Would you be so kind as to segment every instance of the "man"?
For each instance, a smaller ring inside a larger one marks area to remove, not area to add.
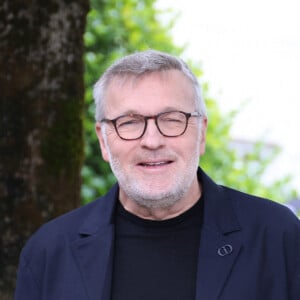
[[[21,254],[17,286],[15,299],[55,299],[170,300],[217,300],[293,300],[300,299],[300,222],[287,208],[273,202],[239,192],[216,184],[198,167],[199,158],[205,151],[207,120],[205,107],[197,80],[185,63],[179,59],[164,53],[150,50],[128,56],[118,61],[109,68],[95,85],[94,94],[96,105],[96,131],[104,160],[109,163],[118,182],[104,197],[56,219],[45,225],[30,239]]]

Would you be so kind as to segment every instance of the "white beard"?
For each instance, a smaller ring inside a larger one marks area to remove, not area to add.
[[[197,170],[199,160],[199,156],[195,156],[191,159],[189,168],[188,168],[180,174],[175,179],[171,187],[167,190],[162,190],[161,187],[157,187],[156,184],[146,185],[140,183],[129,175],[125,174],[121,168],[118,160],[114,158],[110,160],[110,165],[113,172],[117,179],[121,189],[123,190],[126,195],[140,206],[145,207],[150,209],[157,208],[163,208],[172,207],[176,203],[182,199],[187,193],[195,177]]]
[[[189,190],[196,175],[200,156],[199,151],[195,151],[188,161],[186,163],[186,168],[180,170],[180,174],[172,174],[171,183],[165,190],[160,184],[160,182],[151,182],[147,183],[146,181],[129,174],[123,170],[119,160],[111,154],[110,149],[106,142],[106,146],[109,156],[110,166],[114,174],[118,181],[120,187],[128,197],[130,199],[140,206],[150,209],[159,208],[166,208],[174,206],[178,202],[186,195]]]

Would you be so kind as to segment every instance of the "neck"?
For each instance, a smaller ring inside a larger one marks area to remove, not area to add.
[[[164,207],[150,208],[140,205],[135,201],[131,199],[125,194],[123,190],[120,189],[119,199],[122,204],[124,209],[137,216],[144,219],[155,220],[164,220],[168,219],[173,218],[183,213],[193,206],[200,198],[202,193],[201,186],[197,179],[192,183],[191,187],[183,198],[179,200],[173,205],[169,207]]]

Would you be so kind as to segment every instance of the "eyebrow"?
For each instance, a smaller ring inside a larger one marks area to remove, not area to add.
[[[167,106],[169,107],[166,107],[162,110],[159,112],[153,115],[155,115],[161,113],[175,111],[181,111],[181,109],[180,108],[176,108],[171,106]],[[132,115],[130,114],[139,115],[145,115],[143,114],[142,113],[137,111],[138,110],[129,109],[119,115],[125,116],[123,115]]]

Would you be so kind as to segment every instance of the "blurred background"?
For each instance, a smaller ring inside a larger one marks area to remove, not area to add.
[[[201,161],[201,167],[217,182],[288,205],[296,214],[299,200],[299,148],[297,127],[299,87],[300,54],[299,19],[296,12],[296,0],[248,2],[208,0],[195,1],[157,0],[75,0],[71,2],[67,0],[31,1],[5,0],[0,3],[0,225],[0,299],[11,299],[14,288],[19,254],[28,237],[43,223],[74,208],[89,202],[106,193],[115,180],[107,164],[102,161],[94,130],[94,109],[91,88],[102,73],[114,60],[132,52],[152,48],[183,57],[193,69],[203,87],[203,94],[208,107],[209,125],[207,150]]]
[[[239,113],[232,125],[231,132],[232,138],[238,141],[247,143],[262,139],[267,143],[279,146],[281,151],[266,174],[266,180],[272,180],[288,173],[293,175],[293,186],[300,192],[300,148],[298,128],[298,117],[300,110],[300,19],[298,15],[298,4],[296,0],[267,0],[261,1],[257,0],[244,2],[236,0],[225,1],[220,0],[202,1],[158,0],[158,7],[167,9],[172,7],[177,13],[177,19],[171,31],[176,43],[182,45],[186,45],[185,56],[201,63],[204,80],[210,83],[210,94],[214,96],[221,110],[225,112],[239,108]]]

